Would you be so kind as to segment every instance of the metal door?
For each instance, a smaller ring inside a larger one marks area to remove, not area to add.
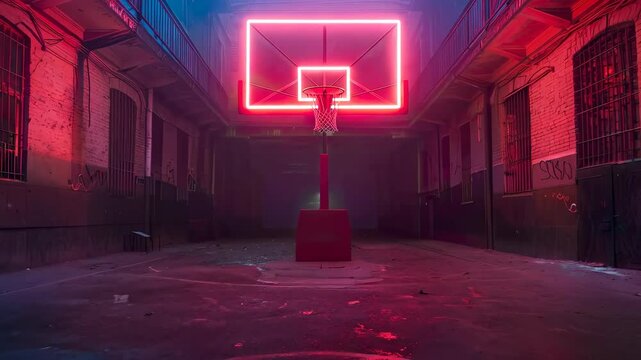
[[[578,230],[578,258],[582,261],[603,263],[610,265],[615,265],[614,250],[614,244],[615,236],[613,223],[614,215],[614,203],[612,187],[612,165],[595,167],[577,170],[577,178],[578,190],[577,194],[579,219]]]
[[[614,166],[615,167],[613,179],[614,201],[615,206],[613,226],[615,235],[614,235],[616,247],[616,265],[621,267],[641,269],[641,162],[637,161]]]

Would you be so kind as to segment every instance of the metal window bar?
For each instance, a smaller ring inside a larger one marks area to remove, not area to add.
[[[178,201],[186,201],[188,198],[188,189],[189,167],[189,136],[182,130],[178,129],[176,142],[177,146],[176,183]]]
[[[531,147],[531,137],[529,87],[526,87],[507,98],[505,102],[506,117],[504,130],[504,142],[505,146],[504,153],[505,174],[504,178],[505,192],[508,194],[526,192],[532,190]]]
[[[441,190],[445,190],[450,188],[450,145],[449,136],[444,136],[441,140],[441,155],[442,177],[442,182],[441,186],[442,186]]]
[[[157,180],[162,180],[162,173],[163,149],[164,127],[164,121],[161,117],[154,113],[152,119],[152,165],[151,163],[152,170],[152,177]]]
[[[625,24],[607,29],[574,55],[574,82],[576,110],[575,115],[577,146],[577,167],[582,168],[637,159],[641,156],[641,131],[638,110],[639,105],[637,68],[636,39],[634,22]]]
[[[120,197],[133,197],[135,194],[135,175],[134,170],[137,109],[136,103],[128,96],[119,90],[110,89],[110,98],[109,161],[109,188],[112,195]]]
[[[471,162],[471,143],[470,124],[469,122],[460,127],[461,164],[462,176],[461,182],[462,192],[462,202],[470,202],[473,200],[472,195],[472,185]]]
[[[26,113],[28,85],[29,46],[27,37],[20,33],[10,24],[0,18],[0,179],[26,181],[26,157],[27,153],[26,140]]]

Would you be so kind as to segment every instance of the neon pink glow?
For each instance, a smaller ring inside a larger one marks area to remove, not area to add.
[[[335,98],[336,101],[350,101],[351,95],[351,83],[350,66],[300,66],[297,71],[298,75],[297,80],[298,78],[298,102],[312,102],[313,98],[305,97],[303,93],[303,79],[302,81],[303,72],[314,71],[338,71],[345,72],[345,77],[346,81],[345,90],[344,96]]]
[[[326,70],[347,71],[347,79],[345,96],[336,100],[342,102],[340,110],[379,110],[383,111],[398,110],[402,108],[402,79],[401,68],[402,64],[401,49],[401,21],[394,19],[250,19],[246,21],[245,58],[245,72],[244,105],[247,110],[311,110],[313,105],[310,100],[302,96],[301,76],[303,71],[317,71]],[[390,24],[395,25],[395,33],[396,37],[395,46],[395,102],[391,104],[379,104],[375,103],[361,104],[350,104],[353,95],[351,92],[352,74],[349,66],[333,66],[325,67],[321,64],[309,64],[305,66],[298,67],[298,78],[297,82],[298,92],[298,104],[274,105],[252,104],[251,77],[251,65],[252,59],[251,46],[252,42],[251,29],[253,24],[379,24]]]

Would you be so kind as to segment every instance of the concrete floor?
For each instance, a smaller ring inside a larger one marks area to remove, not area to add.
[[[641,272],[594,267],[575,262],[542,260],[430,241],[361,241],[354,244],[354,261],[350,263],[294,263],[292,240],[273,240],[205,243],[173,248],[146,255],[129,253],[0,275],[0,359],[10,359],[398,359],[641,359]]]

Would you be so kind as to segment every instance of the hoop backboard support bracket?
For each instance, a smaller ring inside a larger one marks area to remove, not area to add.
[[[238,80],[237,98],[238,112],[241,115],[275,115],[284,116],[291,115],[293,116],[308,115],[311,110],[311,104],[309,109],[289,109],[265,110],[247,109],[244,100],[245,87],[246,85],[244,80]],[[360,115],[405,115],[409,113],[409,85],[408,80],[402,80],[402,87],[401,106],[399,109],[387,110],[365,110],[341,109],[341,116]]]

